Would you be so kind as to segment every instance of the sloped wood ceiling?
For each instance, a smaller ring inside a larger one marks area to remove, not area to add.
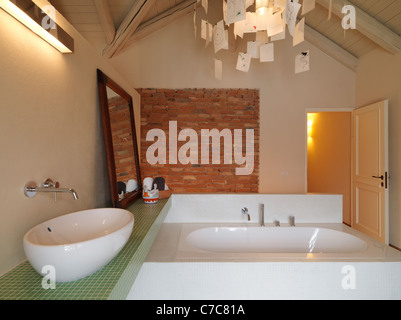
[[[307,26],[305,38],[310,42],[352,69],[356,69],[359,58],[374,49],[380,47],[393,54],[401,51],[401,0],[316,0],[316,8],[305,16]],[[195,5],[199,5],[196,0],[50,0],[51,4],[90,42],[102,51],[104,56],[110,58],[116,55],[142,38],[163,27],[184,15],[192,13]],[[355,6],[357,13],[357,30],[345,30],[339,28],[343,15],[340,9],[347,4]],[[332,14],[329,20],[328,16],[330,6]]]

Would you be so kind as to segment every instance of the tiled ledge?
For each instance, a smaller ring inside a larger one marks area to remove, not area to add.
[[[167,214],[170,203],[167,199],[161,200],[156,204],[149,205],[145,204],[139,199],[127,209],[134,214],[135,220],[134,228],[130,238],[126,245],[116,258],[102,269],[89,277],[74,282],[64,283],[57,283],[54,290],[50,289],[46,290],[42,288],[42,276],[37,273],[31,266],[28,261],[21,264],[0,278],[0,300],[121,300],[126,298],[132,285],[161,226]]]

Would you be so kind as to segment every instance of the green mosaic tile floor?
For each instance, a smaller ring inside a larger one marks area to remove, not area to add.
[[[64,283],[57,283],[55,290],[49,289],[46,290],[42,288],[42,276],[37,273],[31,266],[28,261],[21,264],[0,278],[0,300],[102,300],[113,299],[118,300],[125,299],[162,224],[168,211],[163,209],[168,200],[166,199],[161,200],[156,204],[149,205],[145,204],[139,199],[127,209],[133,213],[135,218],[134,228],[130,238],[126,245],[116,258],[115,258],[101,270],[88,277],[74,282]]]

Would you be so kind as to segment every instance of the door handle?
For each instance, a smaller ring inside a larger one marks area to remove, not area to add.
[[[383,188],[384,186],[386,190],[388,187],[388,174],[389,173],[385,172],[385,176],[381,175],[382,176],[372,176],[372,178],[382,179],[381,180],[385,182],[383,183],[382,181],[381,185]]]

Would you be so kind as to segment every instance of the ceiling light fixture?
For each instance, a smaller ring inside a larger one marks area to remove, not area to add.
[[[0,0],[0,7],[31,30],[62,53],[74,53],[74,40],[53,20],[48,14],[44,12],[31,0]],[[53,9],[55,13],[54,7]]]
[[[267,11],[268,10],[269,0],[256,0],[255,3],[256,9],[256,13],[260,15],[264,15]]]

